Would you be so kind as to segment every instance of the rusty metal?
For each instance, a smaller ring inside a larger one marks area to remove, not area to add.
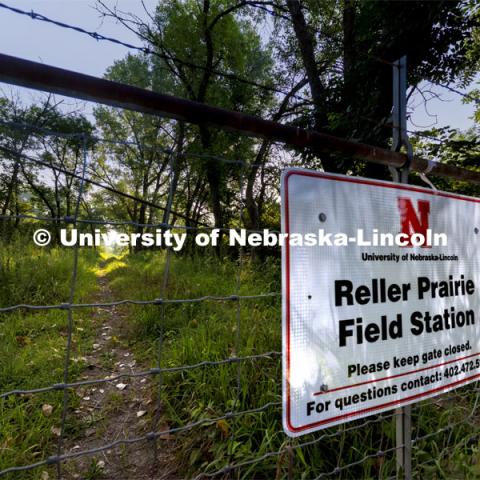
[[[0,54],[0,81],[7,83],[116,107],[164,117],[173,118],[196,124],[206,124],[256,137],[264,137],[298,147],[309,148],[317,152],[336,153],[377,164],[400,168],[408,162],[406,154],[347,140],[323,133],[311,131],[212,106],[103,79],[6,55]],[[432,175],[480,184],[480,173],[451,165],[442,164],[414,156],[411,162],[411,170],[421,172],[427,171]]]

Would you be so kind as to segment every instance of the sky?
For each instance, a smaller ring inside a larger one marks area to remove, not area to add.
[[[127,48],[104,41],[99,42],[85,35],[0,9],[0,52],[6,54],[47,64],[95,76],[102,76],[108,67],[116,60],[123,58],[128,52]],[[33,10],[53,19],[80,26],[87,30],[94,30],[104,35],[118,38],[126,42],[141,46],[140,42],[133,33],[111,19],[102,19],[94,7],[96,0],[4,0],[5,4],[29,11]],[[473,105],[464,105],[459,96],[439,87],[434,87],[433,91],[439,94],[442,99],[429,101],[426,109],[419,95],[413,96],[410,106],[414,110],[409,125],[409,129],[418,131],[434,125],[438,127],[448,125],[464,130],[472,126]],[[117,5],[120,10],[131,12],[146,20],[147,16],[140,0],[106,0],[112,6]],[[19,89],[23,101],[29,102],[39,95],[25,89]],[[143,0],[149,12],[154,10],[157,0]],[[8,86],[0,83],[0,87],[5,95],[13,90]],[[70,99],[65,102],[67,108],[78,104]],[[86,110],[91,111],[92,104]]]

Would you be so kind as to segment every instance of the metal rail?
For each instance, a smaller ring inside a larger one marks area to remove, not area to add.
[[[357,159],[377,164],[399,168],[407,164],[407,155],[368,145],[347,140],[324,133],[307,130],[212,106],[103,79],[6,55],[0,54],[0,81],[7,83],[116,107],[164,117],[182,120],[196,124],[206,124],[252,136],[264,137],[298,147],[309,148],[317,152],[339,153]],[[480,173],[454,166],[443,164],[414,156],[410,165],[411,170],[423,173],[465,181],[480,185]]]

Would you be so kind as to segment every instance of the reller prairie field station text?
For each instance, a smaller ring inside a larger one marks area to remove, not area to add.
[[[384,278],[373,278],[370,285],[359,285],[355,287],[350,280],[335,280],[334,285],[335,307],[341,307],[345,306],[404,302],[409,301],[412,293],[412,283],[406,283],[398,284],[394,283],[388,284]],[[381,316],[379,323],[373,322],[365,324],[362,317],[344,319],[339,321],[339,347],[345,347],[352,343],[361,344],[365,342],[370,343],[392,339],[398,339],[404,337],[403,318],[402,314],[398,312],[393,319],[388,319],[386,314]],[[475,315],[473,309],[458,311],[452,306],[434,314],[428,311],[413,311],[410,316],[410,333],[415,336],[459,328],[468,327],[475,324]],[[455,280],[451,274],[446,280],[434,281],[425,276],[418,276],[416,283],[418,300],[465,296],[474,295],[475,287],[473,280],[465,278],[463,274]]]

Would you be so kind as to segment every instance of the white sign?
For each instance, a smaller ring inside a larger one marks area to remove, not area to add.
[[[282,229],[292,240],[283,247],[283,423],[287,435],[297,436],[425,399],[466,384],[480,378],[480,254],[480,199],[389,182],[289,168],[282,176]],[[324,240],[307,244],[310,237]]]

